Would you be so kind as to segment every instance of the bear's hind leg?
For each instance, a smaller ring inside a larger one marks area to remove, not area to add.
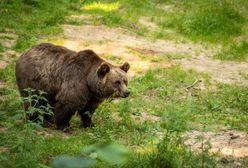
[[[82,126],[85,128],[89,127],[93,127],[94,125],[92,122],[92,118],[91,120],[93,112],[81,110],[79,110],[78,113],[79,113],[81,118],[82,123],[81,127]]]
[[[54,118],[54,116],[52,115],[45,114],[44,117],[43,123],[43,127],[49,127],[53,124],[55,123]]]
[[[68,127],[71,125],[69,123],[72,116],[73,115],[75,114],[75,110],[69,107],[69,106],[64,104],[60,102],[57,102],[55,106],[54,112],[55,122],[55,123],[57,127],[57,129],[62,130],[63,130]]]

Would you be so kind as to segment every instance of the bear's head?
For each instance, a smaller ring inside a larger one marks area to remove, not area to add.
[[[127,86],[128,86],[127,71],[128,71],[130,67],[129,63],[125,62],[123,65],[119,66],[114,66],[105,62],[104,62],[98,67],[97,71],[97,75],[98,79],[97,86],[98,93],[103,97],[112,97],[110,96],[119,97],[124,97],[122,98],[128,97],[130,93]]]

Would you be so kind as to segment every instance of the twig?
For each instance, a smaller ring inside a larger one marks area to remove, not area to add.
[[[191,88],[195,86],[197,83],[203,81],[198,79],[196,80],[190,85],[186,87],[185,88],[186,92],[187,91]]]

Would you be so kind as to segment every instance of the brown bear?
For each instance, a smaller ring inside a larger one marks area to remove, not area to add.
[[[129,96],[127,72],[131,66],[126,62],[120,66],[113,65],[101,58],[91,50],[84,50],[77,52],[68,49],[64,47],[46,43],[42,43],[32,47],[32,48],[23,53],[17,61],[16,66],[16,79],[19,90],[22,97],[27,96],[27,92],[23,89],[30,88],[37,90],[46,91],[49,104],[53,107],[55,123],[58,129],[62,130],[67,127],[69,127],[69,122],[71,118],[77,110],[81,118],[83,127],[88,127],[92,126],[91,116],[87,113],[93,114],[98,105],[107,98],[112,97],[125,97]],[[44,122],[52,123],[53,117],[48,116],[44,116]],[[35,121],[35,114],[29,118]],[[29,108],[29,104],[24,104],[25,109]],[[40,105],[45,102],[40,101],[37,105]]]

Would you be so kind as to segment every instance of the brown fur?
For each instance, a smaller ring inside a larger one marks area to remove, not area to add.
[[[110,64],[98,56],[91,50],[85,50],[78,52],[73,51],[61,46],[57,46],[49,43],[43,43],[33,47],[21,55],[16,64],[16,77],[17,83],[21,96],[25,97],[28,94],[22,89],[29,88],[37,90],[42,90],[48,93],[49,104],[54,107],[54,111],[55,121],[58,129],[63,129],[68,126],[72,115],[74,115],[75,111],[78,111],[81,117],[84,128],[92,125],[90,116],[86,112],[92,113],[103,100],[114,95],[122,97],[126,97],[130,94],[127,88],[127,78],[126,73],[129,68],[129,64],[125,63],[120,67]],[[45,116],[45,119],[50,121],[50,118]],[[27,104],[25,108],[29,108]]]

